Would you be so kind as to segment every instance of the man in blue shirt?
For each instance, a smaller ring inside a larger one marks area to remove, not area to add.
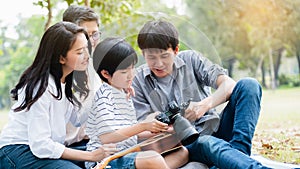
[[[195,161],[207,164],[209,167],[214,166],[221,168],[246,168],[253,166],[256,168],[264,168],[260,163],[250,158],[252,141],[260,110],[261,94],[262,96],[261,87],[255,79],[251,78],[245,78],[236,82],[227,75],[227,71],[218,65],[213,63],[196,51],[188,50],[179,52],[179,43],[177,30],[172,23],[160,20],[158,21],[149,21],[143,26],[138,35],[138,44],[147,63],[142,65],[137,69],[137,73],[133,82],[136,95],[133,99],[137,114],[138,120],[144,120],[148,114],[158,111],[163,112],[167,110],[167,106],[170,101],[175,101],[179,104],[192,100],[185,112],[185,117],[194,125],[200,136],[195,142],[187,146],[190,154],[190,161]],[[227,105],[221,113],[216,112],[215,107],[228,101]],[[211,94],[210,86],[216,90]]]

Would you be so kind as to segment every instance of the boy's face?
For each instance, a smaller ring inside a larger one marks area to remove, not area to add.
[[[168,50],[154,49],[145,49],[143,50],[143,54],[148,65],[150,69],[157,77],[162,78],[167,76],[171,74],[173,70],[174,59],[177,53],[177,51],[175,51],[171,48],[166,49]]]
[[[121,69],[117,70],[113,73],[113,76],[110,76],[108,79],[109,83],[113,86],[118,89],[126,89],[130,87],[132,83],[133,77],[134,79],[135,71],[134,66],[132,65],[125,69]]]
[[[82,22],[79,26],[83,27],[87,31],[90,41],[92,45],[92,50],[93,52],[95,48],[100,41],[100,36],[99,28],[96,21],[86,21]],[[98,34],[99,36],[97,36]]]

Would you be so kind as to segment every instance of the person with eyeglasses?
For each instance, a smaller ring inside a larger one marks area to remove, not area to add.
[[[73,5],[71,5],[64,11],[63,16],[63,21],[67,21],[72,22],[86,29],[92,45],[92,50],[93,52],[95,48],[100,41],[101,33],[99,30],[100,20],[98,14],[91,8],[87,6]]]
[[[99,43],[102,32],[100,31],[94,31],[96,32],[91,32],[93,33],[89,34],[90,41],[91,41],[95,42],[92,44],[93,50],[94,51],[96,45]],[[88,29],[87,27],[86,29]]]
[[[101,33],[99,30],[100,20],[98,15],[92,8],[85,6],[75,5],[71,5],[64,11],[62,20],[74,23],[84,28],[88,34],[89,39],[91,43],[91,47],[89,50],[91,56],[95,48],[100,41]],[[85,124],[80,127],[75,127],[70,123],[68,123],[66,130],[67,133],[65,143],[66,146],[72,148],[82,150],[86,150],[86,145],[89,140],[88,136],[85,133]],[[92,106],[92,101],[96,92],[102,83],[101,79],[96,73],[93,67],[93,63],[92,58],[89,58],[89,64],[87,69],[88,79],[88,86],[90,90],[89,98],[84,102],[82,103],[84,107],[88,108]],[[83,168],[84,166],[84,162],[73,161],[74,163]],[[86,111],[83,113],[87,113],[90,111]]]

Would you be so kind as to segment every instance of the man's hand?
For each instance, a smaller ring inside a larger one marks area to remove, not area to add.
[[[201,101],[199,102],[190,102],[189,106],[188,107],[185,111],[185,118],[186,118],[190,121],[192,122],[195,121],[203,116],[209,109],[209,107]]]

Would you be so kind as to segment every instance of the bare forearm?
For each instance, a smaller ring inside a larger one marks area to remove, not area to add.
[[[86,151],[82,151],[69,148],[65,148],[65,149],[61,157],[63,159],[79,161],[95,161],[95,159],[92,154],[91,152]]]
[[[99,136],[101,141],[103,144],[114,143],[122,141],[140,133],[146,130],[143,123],[137,123],[137,124],[127,127],[125,127],[110,133],[104,134],[100,136]]]
[[[234,88],[236,83],[234,80],[227,76],[223,75],[222,75],[220,76],[219,76],[217,81],[218,87],[218,89],[209,97],[208,97],[202,101],[205,102],[206,102],[207,105],[209,105],[209,108],[213,108],[221,104],[227,102],[230,97]]]

